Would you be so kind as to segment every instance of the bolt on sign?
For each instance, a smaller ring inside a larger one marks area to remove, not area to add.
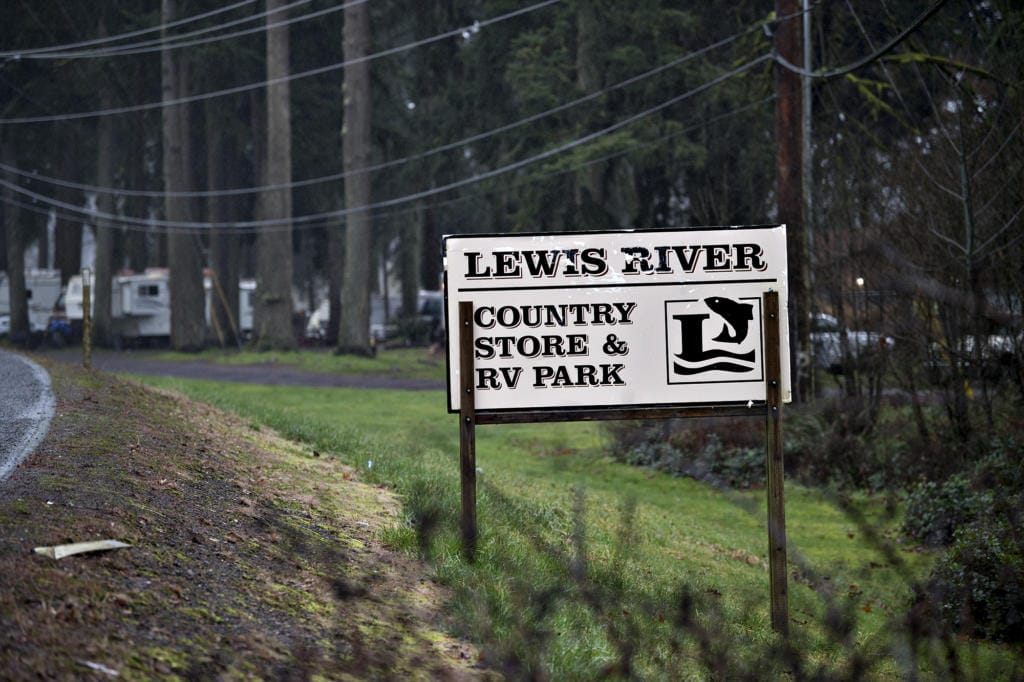
[[[460,366],[451,359],[460,347],[459,302],[472,302],[473,387],[476,410],[596,409],[765,402],[765,375],[762,297],[765,291],[778,291],[782,321],[788,319],[787,298],[786,232],[784,224],[760,226],[540,234],[446,236],[444,244],[449,366],[448,387],[449,411],[460,411]],[[781,325],[782,398],[788,403],[791,397],[787,327]]]

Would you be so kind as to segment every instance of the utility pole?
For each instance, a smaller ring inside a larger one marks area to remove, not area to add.
[[[776,109],[775,131],[776,143],[776,180],[778,220],[787,225],[787,247],[789,299],[790,362],[796,381],[793,386],[794,401],[803,401],[807,398],[810,373],[813,369],[809,364],[809,316],[805,224],[803,218],[802,173],[802,96],[800,76],[777,62],[775,66]],[[775,49],[778,56],[792,64],[803,64],[800,0],[776,0]],[[808,362],[808,366],[801,366],[801,358]]]
[[[805,265],[807,273],[805,280],[808,285],[808,304],[813,306],[814,290],[814,262],[815,257],[814,240],[815,224],[813,207],[812,160],[813,156],[812,139],[812,102],[810,73],[812,69],[811,26],[810,0],[802,0],[803,18],[803,68],[805,72],[801,77],[802,87],[802,114],[803,118],[802,161],[802,179],[804,202],[804,219],[806,238],[806,257]],[[812,398],[817,395],[814,350],[813,346],[808,342],[808,386],[809,392],[804,398]]]

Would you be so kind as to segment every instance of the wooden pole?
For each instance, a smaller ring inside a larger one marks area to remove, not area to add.
[[[470,562],[474,562],[477,540],[476,495],[475,427],[476,423],[474,385],[473,330],[473,303],[464,301],[459,303],[459,323],[460,337],[459,350],[460,372],[460,451],[461,477],[461,503],[462,509],[461,526],[464,557]]]
[[[766,405],[766,430],[767,434],[766,451],[769,557],[772,628],[785,638],[789,633],[789,623],[784,488],[784,467],[782,429],[781,347],[778,292],[770,291],[764,294]]]
[[[809,343],[809,312],[807,279],[806,235],[803,218],[802,177],[802,92],[800,75],[777,63],[775,69],[775,95],[776,189],[779,222],[787,224],[787,257],[789,306],[794,312],[790,338],[790,364],[793,375],[793,400],[803,402],[806,398],[810,368],[802,370],[799,360],[802,354],[807,358]],[[788,17],[776,22],[774,28],[774,41],[777,54],[792,64],[798,65],[803,63],[802,21],[800,15],[800,0],[775,0],[776,17]]]

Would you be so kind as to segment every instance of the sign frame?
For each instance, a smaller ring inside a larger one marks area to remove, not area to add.
[[[761,348],[763,398],[700,403],[593,406],[485,409],[477,409],[478,388],[475,379],[475,330],[474,301],[468,297],[449,299],[453,294],[448,285],[449,263],[445,262],[445,310],[448,333],[447,354],[449,372],[448,393],[448,410],[459,414],[460,440],[461,531],[464,556],[471,563],[475,557],[478,534],[476,512],[476,426],[486,424],[624,419],[691,418],[726,416],[761,417],[765,422],[766,475],[770,605],[772,628],[785,638],[789,633],[788,588],[786,546],[782,420],[782,404],[789,401],[788,342],[788,325],[782,324],[788,317],[780,288],[785,292],[785,269],[775,281],[777,287],[769,287],[761,295],[759,337]],[[453,388],[453,351],[457,352],[458,386]],[[645,230],[620,232],[624,234],[677,232],[681,230]],[[785,225],[747,227],[746,229],[781,228],[784,236]],[[560,235],[611,234],[607,232],[573,232]],[[447,256],[448,235],[442,239],[442,252]],[[459,399],[454,410],[453,392]],[[705,232],[717,228],[698,228]]]
[[[763,332],[758,308],[763,290],[780,291],[783,316],[788,305],[784,224],[746,226],[546,233],[447,235],[443,238],[445,309],[448,357],[448,412],[459,411],[459,366],[451,355],[459,346],[458,301],[472,300],[479,309],[476,326],[487,325],[489,334],[478,340],[478,412],[551,411],[675,407],[682,405],[744,405],[763,402]],[[709,318],[702,329],[705,347],[681,362],[704,362],[695,377],[665,382],[665,368],[681,348],[682,318]],[[783,401],[791,399],[787,327],[783,329]],[[744,351],[760,346],[741,374],[733,343],[744,341]],[[648,330],[664,329],[664,338],[656,346]],[[623,350],[620,357],[609,348],[617,342]],[[715,354],[729,356],[725,362],[710,360]],[[709,310],[714,301],[726,309]],[[735,369],[707,372],[717,366]]]

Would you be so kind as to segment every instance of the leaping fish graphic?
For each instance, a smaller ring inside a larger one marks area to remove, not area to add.
[[[707,298],[703,301],[710,309],[724,318],[726,322],[718,336],[714,337],[714,341],[730,343],[741,343],[746,339],[749,323],[753,318],[753,308],[752,304],[741,303],[727,298],[715,296]],[[733,334],[729,333],[731,327]]]

